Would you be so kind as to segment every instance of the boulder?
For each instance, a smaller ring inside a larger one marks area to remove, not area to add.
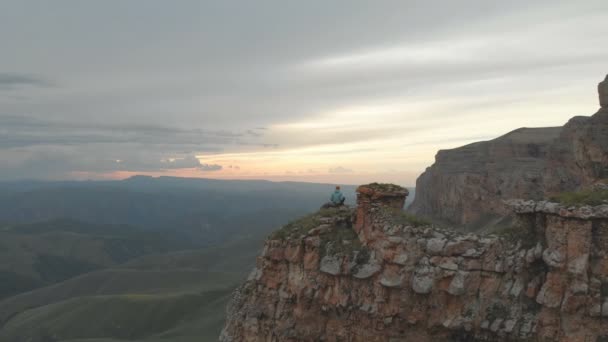
[[[321,272],[336,276],[340,274],[341,273],[341,269],[342,259],[337,256],[326,256],[321,259],[320,270]]]

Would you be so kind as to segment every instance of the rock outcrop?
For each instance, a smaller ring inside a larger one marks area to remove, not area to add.
[[[599,82],[598,89],[600,100],[600,106],[603,108],[608,108],[608,75],[607,75],[604,81],[600,83]]]
[[[608,206],[602,206],[576,210],[545,202],[513,201],[507,204],[518,213],[522,227],[505,231],[499,236],[479,236],[434,228],[401,211],[405,192],[396,187],[388,191],[374,186],[364,186],[358,190],[358,207],[354,210],[347,209],[324,211],[291,224],[274,234],[266,243],[265,248],[247,282],[236,291],[228,310],[228,319],[220,340],[224,342],[241,341],[536,341],[606,341],[608,336]]]
[[[591,117],[574,117],[564,127],[542,128],[522,128],[491,141],[475,143],[456,149],[438,151],[435,163],[418,178],[416,186],[416,197],[409,209],[412,213],[456,225],[466,225],[477,228],[493,224],[499,219],[510,214],[509,208],[505,207],[502,200],[510,198],[523,198],[541,200],[555,193],[577,190],[601,179],[608,178],[608,80],[598,85],[600,102],[602,109]]]

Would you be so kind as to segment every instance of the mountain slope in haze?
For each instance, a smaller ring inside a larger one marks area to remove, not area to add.
[[[598,86],[602,109],[590,117],[575,116],[564,127],[540,128],[521,128],[491,141],[474,143],[460,148],[438,151],[434,164],[417,179],[417,196],[408,210],[415,214],[451,224],[468,226],[477,229],[495,225],[510,212],[503,203],[502,199],[523,198],[540,200],[560,192],[577,190],[608,177],[608,105],[605,100],[608,95],[608,78]]]
[[[122,225],[96,225],[67,219],[27,224],[0,226],[0,299],[22,292],[58,282],[88,272],[117,265],[133,258],[152,253],[190,248],[192,244],[185,240],[178,240],[160,233],[143,231],[133,227]]]
[[[53,336],[58,341],[95,338],[112,340],[171,341],[216,341],[224,320],[224,308],[230,293],[244,278],[259,252],[260,241],[239,241],[228,245],[205,250],[182,251],[141,257],[114,268],[88,273],[51,286],[39,289],[0,301],[0,340],[19,341],[18,337],[25,336],[34,342]],[[112,321],[95,319],[99,316],[112,317]],[[158,313],[138,314],[142,310],[152,310]],[[73,325],[79,325],[79,330],[72,329]],[[159,325],[158,320],[167,322]],[[112,326],[124,327],[119,329]]]
[[[25,223],[62,218],[69,218],[100,224],[129,224],[143,229],[176,232],[201,245],[212,245],[224,242],[241,233],[255,233],[263,229],[262,235],[289,219],[317,209],[323,202],[327,201],[333,189],[333,185],[285,182],[281,183],[262,181],[233,181],[163,177],[155,178],[143,176],[137,176],[121,181],[57,182],[35,182],[31,184],[24,182],[0,183],[0,222]],[[354,186],[344,186],[343,190],[349,200],[354,199]],[[270,209],[275,215],[266,215]]]

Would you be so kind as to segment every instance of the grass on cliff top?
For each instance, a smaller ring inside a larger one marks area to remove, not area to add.
[[[608,190],[582,190],[584,191],[573,192],[569,192],[561,193],[550,198],[551,201],[560,203],[569,206],[581,206],[588,205],[593,206],[597,205],[608,204]]]
[[[395,184],[387,183],[379,183],[376,182],[365,185],[365,186],[370,188],[384,192],[403,191],[407,190],[407,189]]]
[[[271,240],[283,240],[292,237],[296,237],[307,234],[312,229],[317,227],[322,224],[321,218],[326,217],[339,217],[346,218],[351,215],[351,210],[341,210],[338,208],[329,208],[327,209],[323,209],[290,222],[278,230],[273,233],[270,237]]]
[[[431,222],[421,218],[417,217],[402,210],[395,208],[383,207],[382,215],[392,223],[397,224],[408,226],[418,227],[425,226],[430,226]]]
[[[289,223],[277,231],[273,233],[270,239],[277,240],[282,240],[294,237],[295,238],[306,235],[310,230],[322,225],[321,218],[328,217],[338,217],[342,220],[349,223],[345,225],[335,226],[324,233],[320,234],[321,242],[321,255],[349,255],[356,251],[360,251],[364,249],[357,235],[351,226],[350,222],[351,210],[341,210],[337,208],[331,208],[327,209],[322,209],[316,213],[310,214]]]

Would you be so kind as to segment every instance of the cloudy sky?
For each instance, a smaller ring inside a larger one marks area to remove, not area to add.
[[[555,126],[564,124],[571,116],[593,114],[598,108],[596,85],[608,72],[608,0],[521,0],[507,1],[469,0],[330,1],[324,0],[294,1],[112,0],[96,1],[68,0],[0,0],[0,180],[31,178],[52,179],[123,178],[135,174],[356,183],[384,180],[412,186],[417,175],[433,162],[436,151],[496,137],[518,127]]]

